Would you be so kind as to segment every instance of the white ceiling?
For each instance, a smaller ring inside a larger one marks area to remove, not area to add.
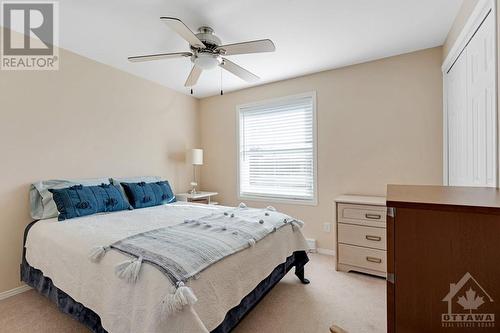
[[[273,53],[232,56],[228,58],[258,75],[262,79],[256,84],[261,84],[427,48],[442,45],[463,0],[238,0],[61,0],[60,5],[60,45],[67,49],[187,94],[189,90],[182,86],[191,68],[190,59],[161,60],[145,63],[129,63],[126,56],[166,52],[189,51],[188,44],[158,20],[160,16],[178,17],[195,32],[199,26],[207,25],[213,28],[224,44],[267,38],[273,39],[277,50]],[[194,92],[196,97],[204,97],[220,93],[220,69],[203,72]],[[227,72],[223,72],[223,89],[227,92],[252,86]]]

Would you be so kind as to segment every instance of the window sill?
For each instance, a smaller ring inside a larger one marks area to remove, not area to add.
[[[318,205],[317,198],[311,199],[312,200],[303,199],[281,198],[261,196],[243,195],[238,194],[238,199],[241,200],[245,200],[263,202],[271,203],[290,204],[300,205],[307,206],[316,206]]]

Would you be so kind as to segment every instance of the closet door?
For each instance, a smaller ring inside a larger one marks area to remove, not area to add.
[[[471,185],[482,186],[496,186],[496,109],[495,68],[494,31],[495,31],[493,14],[490,13],[466,48],[467,68],[468,119],[472,133],[472,174]]]
[[[447,90],[447,111],[448,145],[447,149],[448,157],[448,186],[486,186],[493,187],[497,186],[497,147],[496,92],[496,83],[495,24],[494,15],[490,12],[460,55],[445,77]]]
[[[448,169],[449,185],[454,186],[464,186],[469,184],[472,176],[472,143],[471,128],[467,112],[467,84],[466,77],[467,71],[466,56],[460,56],[447,75],[447,95],[448,117]]]

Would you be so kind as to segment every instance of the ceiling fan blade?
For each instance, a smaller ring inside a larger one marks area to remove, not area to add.
[[[200,76],[202,72],[202,69],[199,67],[195,65],[193,65],[193,67],[186,81],[184,86],[187,87],[191,87],[195,85],[196,85]]]
[[[191,57],[193,53],[187,52],[179,52],[177,53],[165,53],[149,55],[135,56],[128,57],[129,62],[141,62],[155,60],[184,57]]]
[[[173,30],[189,43],[192,46],[196,48],[205,48],[205,46],[201,40],[179,19],[170,17],[160,17],[160,21],[161,20],[165,23]]]
[[[267,52],[274,52],[276,48],[273,42],[269,39],[262,39],[264,40],[259,40],[239,43],[224,45],[217,47],[217,50],[221,50],[223,55],[232,55],[245,54]]]
[[[228,59],[222,58],[223,59],[219,66],[230,72],[240,78],[248,82],[255,82],[259,80],[260,78],[256,75],[252,73],[238,65],[233,62],[229,61]]]

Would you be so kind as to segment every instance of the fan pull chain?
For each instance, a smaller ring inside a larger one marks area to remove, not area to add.
[[[220,93],[221,96],[224,95],[223,88],[223,76],[222,67],[220,70],[220,84],[221,88]]]

